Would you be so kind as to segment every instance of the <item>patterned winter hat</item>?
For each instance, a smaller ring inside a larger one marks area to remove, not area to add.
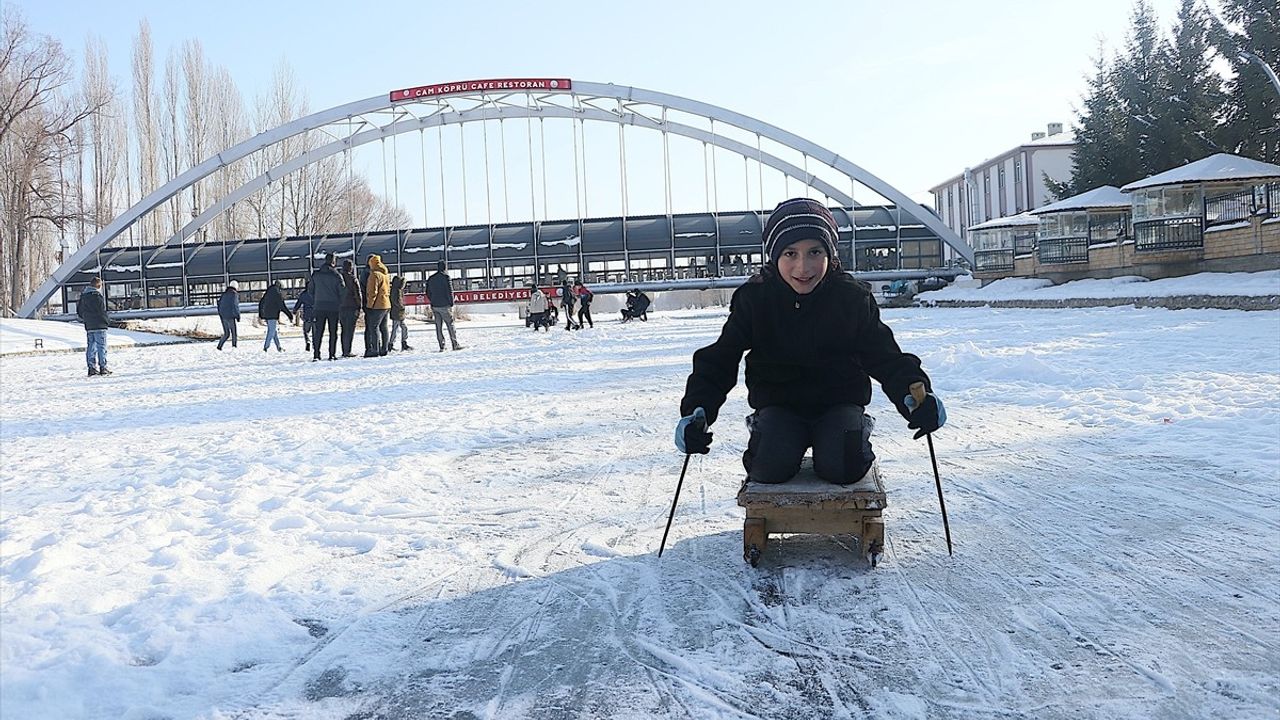
[[[838,238],[838,227],[832,213],[818,201],[807,198],[794,198],[779,203],[767,219],[764,228],[764,244],[769,261],[775,265],[783,250],[788,246],[798,241],[811,239],[821,241],[826,248],[830,262],[834,265],[838,263],[836,245]]]

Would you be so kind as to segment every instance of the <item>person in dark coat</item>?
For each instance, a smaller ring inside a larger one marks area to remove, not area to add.
[[[580,330],[584,322],[590,327],[595,327],[590,312],[590,308],[594,297],[592,292],[580,281],[574,284],[573,292],[577,295],[579,308],[578,313],[578,325]]]
[[[258,305],[258,312],[259,318],[265,321],[267,328],[263,349],[265,353],[273,341],[278,351],[284,352],[279,339],[278,327],[279,317],[282,312],[292,321],[294,316],[288,309],[282,293],[279,281],[273,281],[268,287]]]
[[[363,306],[363,289],[356,276],[354,263],[349,259],[344,259],[342,267],[342,276],[344,284],[344,290],[339,310],[339,320],[341,328],[342,357],[354,357],[352,346],[356,325]]]
[[[643,321],[647,321],[647,310],[651,303],[650,298],[638,288],[627,292],[625,307],[621,312],[622,322],[626,322],[632,319],[638,318]]]
[[[232,280],[219,298],[217,305],[218,312],[221,322],[223,333],[215,349],[221,350],[229,338],[234,349],[238,345],[237,323],[240,318],[238,287],[237,282]]]
[[[293,307],[294,321],[295,326],[301,320],[306,351],[311,352],[312,334],[314,330],[314,296],[310,282],[303,291],[296,299]]]
[[[566,279],[559,288],[561,300],[561,308],[566,317],[566,331],[580,329],[580,324],[575,324],[574,319],[574,310],[577,298],[572,285]]]
[[[437,261],[436,271],[427,280],[427,294],[431,307],[440,353],[445,351],[444,328],[447,327],[452,349],[456,351],[462,349],[457,340],[454,325],[453,309],[454,300],[450,277],[446,274],[446,266],[444,261]]]
[[[308,291],[314,296],[314,312],[315,318],[312,339],[313,362],[321,360],[321,346],[326,328],[329,334],[328,360],[335,360],[338,338],[338,328],[341,304],[346,292],[345,279],[337,272],[335,255],[331,252],[326,254],[324,264],[313,273],[308,284]]]
[[[406,312],[404,298],[406,281],[403,276],[397,274],[392,278],[390,286],[390,295],[391,307],[390,312],[391,326],[390,337],[388,346],[389,350],[394,350],[397,335],[399,332],[401,343],[399,350],[406,351],[414,349],[407,342],[408,332],[404,322]]]
[[[689,453],[708,453],[712,435],[709,430],[738,377],[738,365],[745,351],[748,403],[755,412],[747,422],[752,428],[744,461],[751,481],[783,483],[796,475],[806,449],[813,447],[814,471],[829,483],[848,484],[862,479],[874,460],[864,409],[871,399],[871,377],[877,380],[918,438],[943,426],[946,415],[917,356],[903,352],[880,316],[871,288],[840,270],[836,247],[838,228],[829,210],[814,200],[798,198],[779,203],[764,226],[767,265],[734,293],[727,320],[717,341],[695,352],[675,437],[677,449]],[[927,393],[918,405],[909,391],[914,383],[922,383]]]
[[[109,325],[109,318],[105,299],[101,291],[102,281],[100,277],[94,277],[89,285],[84,288],[76,304],[76,314],[83,324],[86,332],[86,359],[88,367],[88,377],[112,375],[107,366],[106,343],[106,331]]]

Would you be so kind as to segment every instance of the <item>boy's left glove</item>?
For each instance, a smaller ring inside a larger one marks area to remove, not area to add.
[[[925,392],[922,384],[918,383],[912,386],[912,393],[904,398],[904,403],[910,412],[908,427],[917,430],[913,439],[918,439],[939,429],[945,424],[946,418],[945,408],[941,400],[934,394]]]

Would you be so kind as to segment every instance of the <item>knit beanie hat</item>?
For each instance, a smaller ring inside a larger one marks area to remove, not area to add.
[[[770,262],[776,266],[779,257],[786,247],[801,240],[818,240],[824,244],[830,261],[833,265],[839,263],[836,248],[838,236],[838,226],[830,210],[817,201],[807,198],[794,198],[778,204],[765,222],[763,235],[765,250]]]

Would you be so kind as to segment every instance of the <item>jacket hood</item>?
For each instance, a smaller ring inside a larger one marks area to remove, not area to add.
[[[369,256],[367,263],[371,271],[387,273],[387,268],[383,263],[380,256],[376,254],[373,254]]]
[[[391,289],[396,290],[404,286],[405,282],[404,277],[397,275],[391,281]]]
[[[101,294],[100,290],[91,285],[85,287],[82,291],[82,295],[90,293],[96,293]]]

